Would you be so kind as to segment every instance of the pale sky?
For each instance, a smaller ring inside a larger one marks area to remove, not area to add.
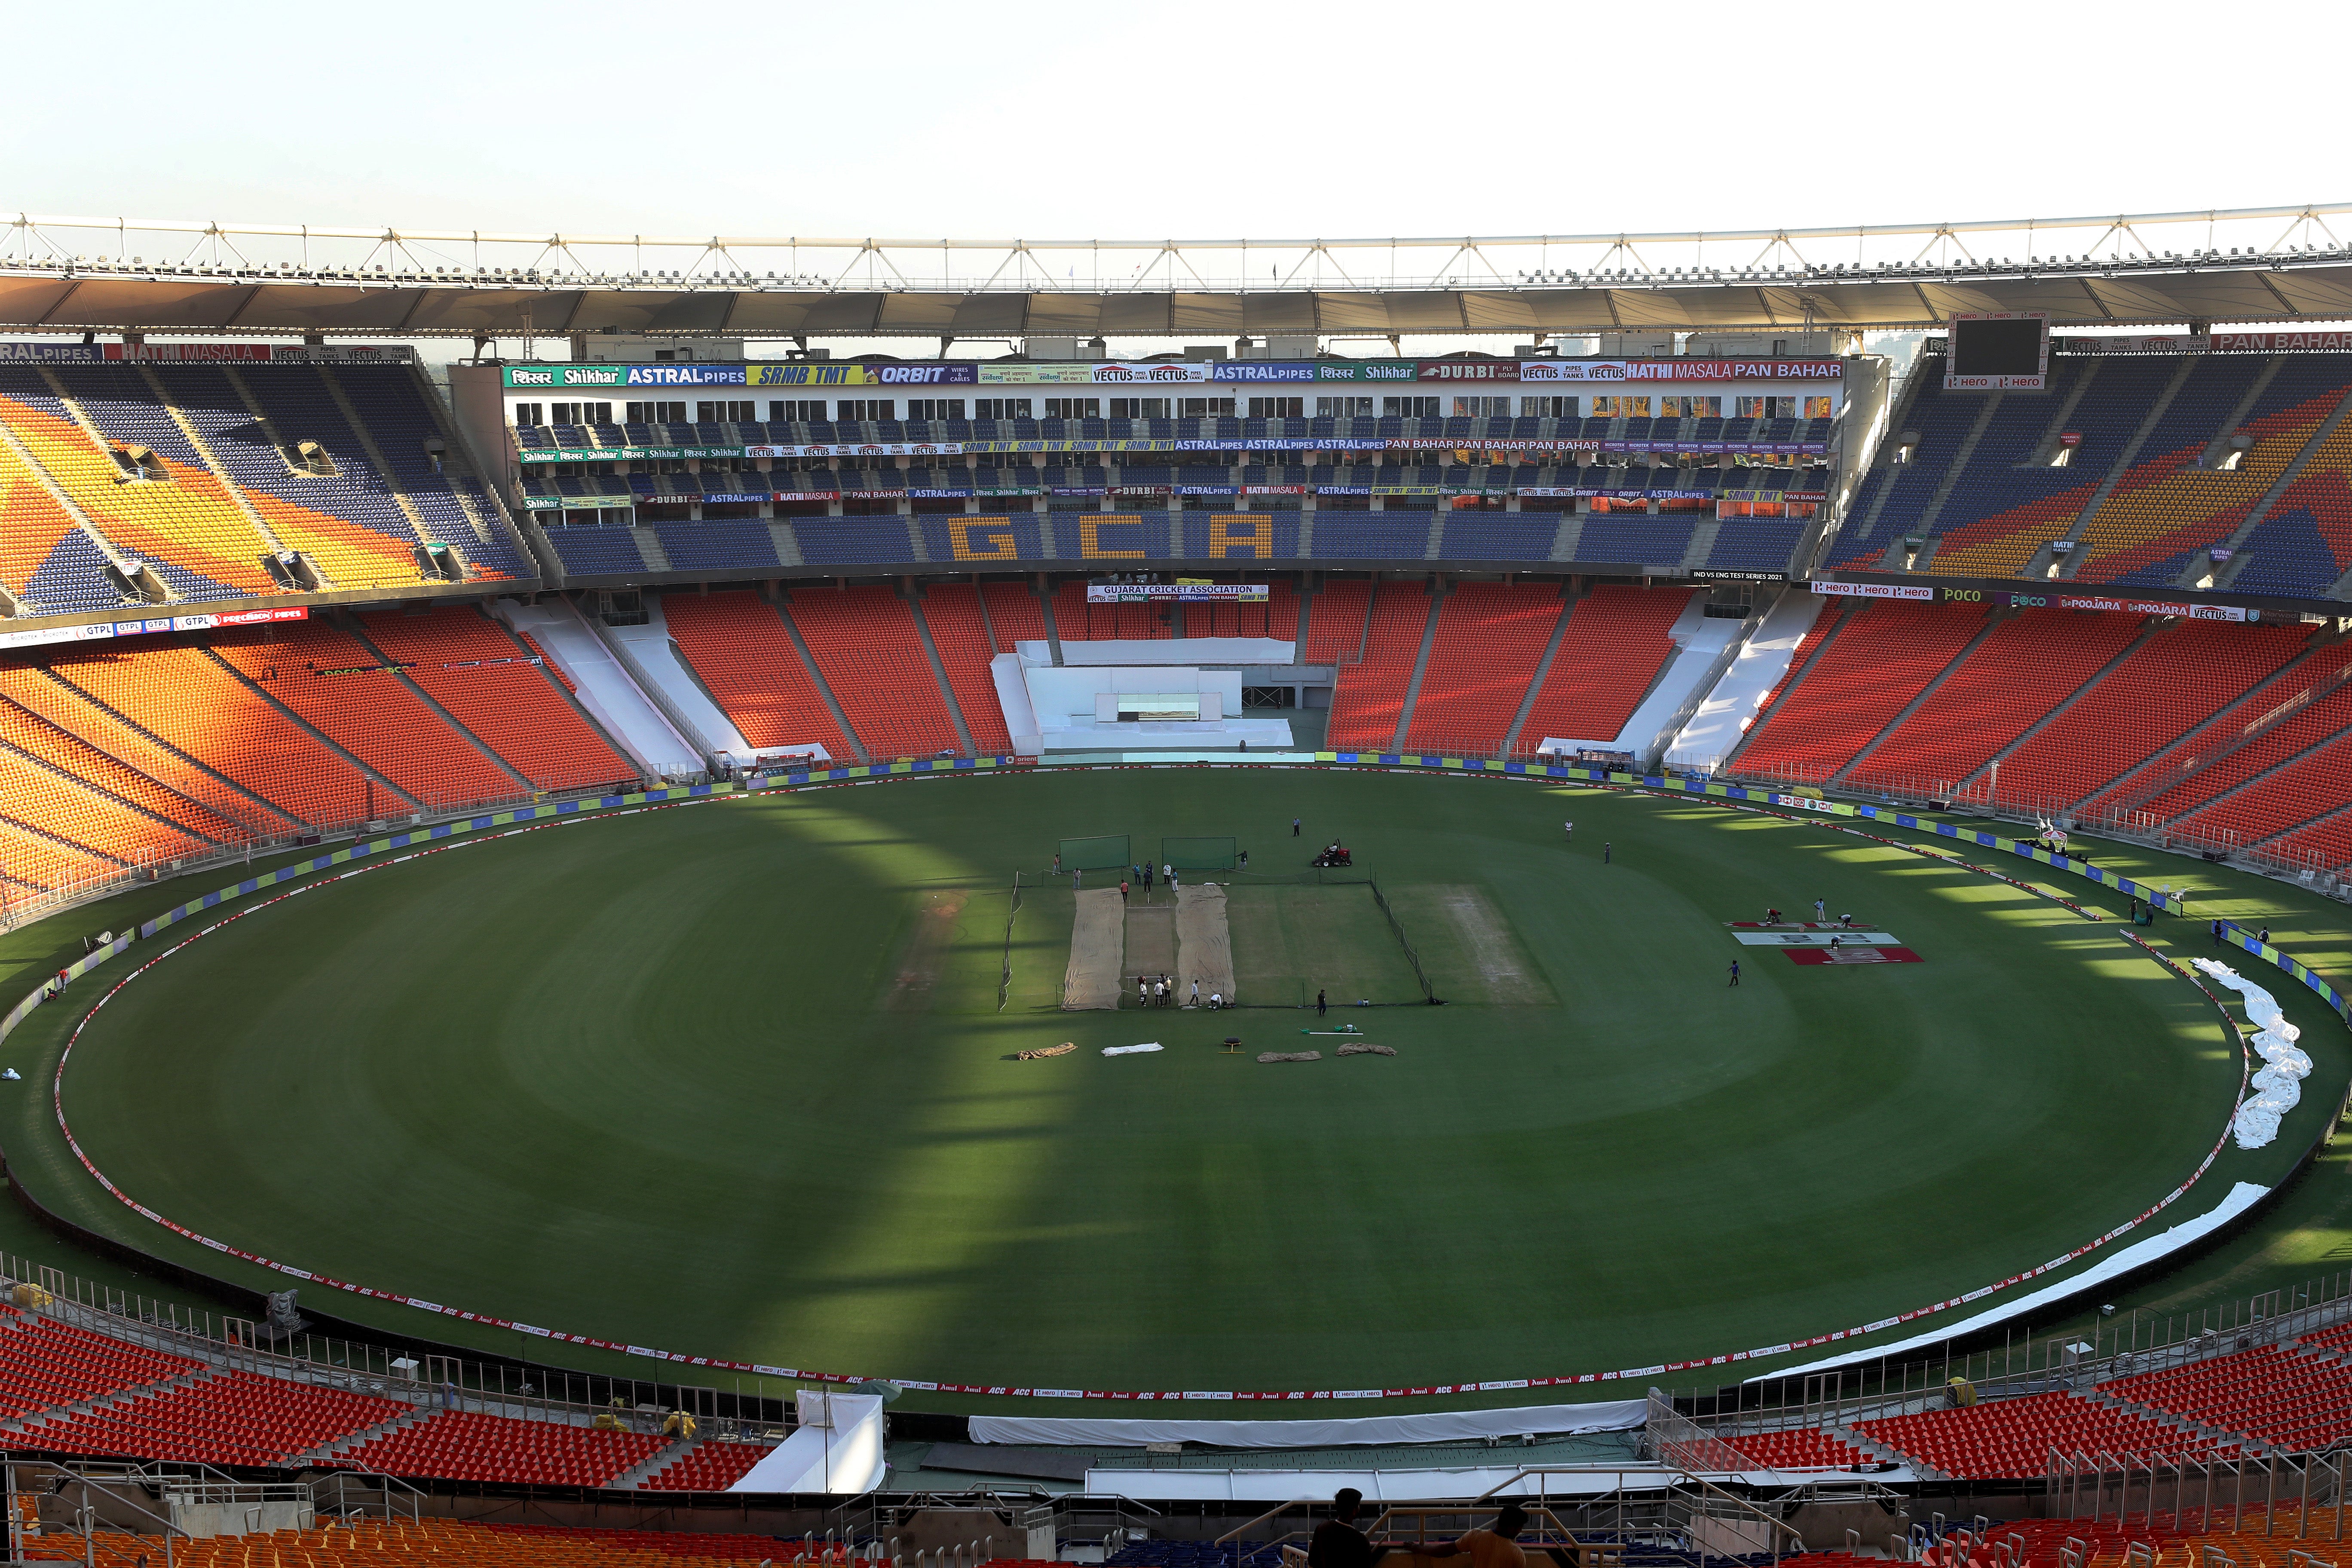
[[[2324,40],[2341,26],[2315,5],[2265,6],[2259,34],[2241,34],[2246,13],[2211,5],[1576,5],[1522,3],[1082,5],[1046,0],[969,4],[625,5],[376,6],[121,0],[100,16],[70,6],[21,6],[9,19],[14,69],[0,133],[0,209],[55,214],[494,229],[1036,238],[1523,234],[2055,216],[2323,202],[2352,194],[2336,163]]]

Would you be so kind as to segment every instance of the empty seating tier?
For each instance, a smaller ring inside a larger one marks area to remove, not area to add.
[[[411,1413],[412,1406],[389,1400],[301,1384],[244,1372],[226,1372],[184,1385],[119,1401],[104,1409],[50,1420],[26,1432],[26,1441],[40,1448],[157,1460],[211,1464],[279,1465],[312,1448]]]
[[[989,663],[993,654],[978,590],[969,584],[940,584],[929,587],[922,604],[922,616],[974,744],[984,753],[1004,754],[1012,749]]]
[[[1013,651],[1018,641],[1045,641],[1046,631],[1043,611],[1034,592],[1025,584],[993,582],[982,584],[980,592],[987,612],[995,653]]]
[[[415,584],[423,576],[415,553],[419,540],[382,479],[368,463],[314,368],[257,367],[246,374],[210,365],[168,364],[153,367],[173,405],[201,435],[208,450],[278,543],[311,557],[333,586],[343,589]],[[317,444],[324,461],[299,471],[289,459],[307,442]],[[279,382],[289,374],[304,383],[299,390]],[[241,388],[257,394],[249,405]],[[271,416],[257,417],[257,405]]]
[[[352,824],[383,812],[415,808],[368,780],[283,713],[204,647],[165,642],[134,651],[75,653],[56,659],[54,672],[85,694],[306,825],[321,827]]]
[[[1813,666],[1759,716],[1758,734],[1738,759],[1737,772],[1813,784],[1823,783],[1867,746],[1953,659],[1984,626],[1984,611],[1977,606],[1946,606],[1901,601],[1873,601],[1847,616]]]
[[[1465,583],[1442,603],[1428,662],[1405,743],[1412,749],[1482,755],[1499,752],[1564,608],[1556,590],[1549,586]]]
[[[682,1457],[668,1463],[639,1484],[644,1490],[725,1491],[773,1450],[763,1445],[712,1440],[699,1442]]]
[[[1855,1433],[1952,1476],[1970,1479],[2043,1476],[2052,1451],[2224,1458],[2236,1454],[2238,1447],[2201,1437],[2142,1414],[2111,1408],[2071,1394],[2053,1393],[1989,1403],[1964,1409],[1937,1410],[1853,1424]]]
[[[2288,1451],[2320,1450],[2352,1436],[2352,1367],[2287,1347],[2265,1346],[2163,1372],[2137,1374],[2100,1384],[2100,1392],[2255,1438]]]
[[[422,806],[454,808],[517,793],[514,781],[428,705],[396,674],[352,637],[320,622],[219,636],[210,646],[214,653],[269,698],[283,705]],[[379,801],[379,813],[403,809],[396,802]]]
[[[510,1418],[469,1412],[444,1412],[346,1449],[339,1458],[362,1467],[394,1475],[480,1481],[594,1487],[604,1485],[660,1450],[665,1440],[656,1436]]]
[[[1339,667],[1328,736],[1334,748],[1387,752],[1394,742],[1407,690],[1428,626],[1430,602],[1426,587],[1421,582],[1380,584],[1372,600],[1362,660]]]
[[[275,582],[258,560],[268,545],[221,484],[181,441],[185,458],[174,458],[166,444],[147,466],[117,462],[105,440],[72,419],[61,401],[35,407],[7,377],[31,374],[20,366],[0,370],[0,416],[29,457],[117,551],[152,565],[178,598],[204,601],[277,591]],[[159,432],[142,426],[139,436],[162,441]],[[148,438],[117,444],[147,447]],[[162,427],[178,433],[165,419]]]
[[[835,721],[776,608],[746,590],[708,595],[670,594],[661,601],[670,634],[700,679],[750,744],[761,750],[821,743],[832,758],[854,761],[857,752]]]
[[[1690,605],[1691,591],[1680,588],[1646,589],[1612,584],[1593,588],[1574,604],[1549,670],[1520,729],[1517,748],[1530,752],[1547,738],[1580,741],[1605,746],[1614,742],[1676,649],[1669,631]]]
[[[875,759],[908,758],[963,750],[908,603],[887,586],[801,588],[792,595],[788,610],[828,687],[868,754]]]
[[[559,791],[614,784],[634,778],[638,770],[599,734],[531,657],[500,625],[471,608],[418,616],[384,613],[363,619],[366,639],[388,658],[405,665],[404,674],[538,791]]]
[[[1372,587],[1367,581],[1352,580],[1327,581],[1309,601],[1309,619],[1305,663],[1329,667],[1356,659],[1362,647]]]
[[[2033,723],[2068,698],[2126,647],[2145,623],[2132,616],[2032,608],[2000,622],[1912,714],[1878,742],[1850,775],[1856,785],[1912,788],[1938,797],[1949,795]]]
[[[2226,706],[2295,656],[2307,635],[2301,627],[2255,626],[2191,621],[2159,629],[2047,724],[2002,760],[2000,791],[2002,800],[2045,810],[2084,803]]]
[[[199,1363],[145,1350],[61,1323],[26,1316],[8,1308],[0,1324],[0,1418],[18,1418],[61,1404],[117,1394],[131,1388],[185,1376],[202,1370]]]

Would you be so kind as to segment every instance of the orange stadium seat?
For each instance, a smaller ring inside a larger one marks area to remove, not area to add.
[[[1548,737],[1606,744],[1617,737],[1676,648],[1667,632],[1689,605],[1691,591],[1680,588],[1646,589],[1612,584],[1595,587],[1574,604],[1550,668],[1520,731],[1519,750],[1531,752]]]
[[[415,616],[382,612],[362,619],[366,637],[386,658],[402,662],[413,680],[535,789],[556,792],[633,780],[638,770],[597,731],[520,645],[498,623],[470,607]]]
[[[72,653],[56,659],[52,669],[73,687],[306,825],[324,826],[354,823],[374,812],[412,810],[414,805],[375,786],[278,709],[202,645],[167,641],[132,650]]]
[[[1012,748],[989,663],[993,656],[988,628],[983,622],[979,592],[970,584],[939,584],[928,588],[922,605],[924,618],[968,729],[982,753],[1006,754]]]
[[[963,750],[907,602],[887,586],[798,589],[787,607],[824,679],[869,755],[877,760],[915,757]]]
[[[1811,669],[1781,693],[1758,718],[1759,731],[1738,759],[1738,771],[1813,784],[1824,782],[1869,744],[1953,659],[1985,626],[1981,606],[1948,606],[1892,600],[1870,602],[1846,619]]]
[[[1343,664],[1357,658],[1363,642],[1371,595],[1371,584],[1367,581],[1351,579],[1328,582],[1309,600],[1309,622],[1305,663],[1325,667]]]
[[[1389,751],[1394,742],[1410,679],[1418,659],[1429,620],[1430,600],[1426,585],[1417,582],[1381,582],[1373,595],[1362,662],[1340,666],[1333,696],[1328,734],[1330,744],[1343,750]]]
[[[1856,785],[1901,788],[1944,796],[2118,655],[2146,624],[2139,617],[2114,614],[2031,608],[1998,624],[1913,714],[1883,738],[1849,776]]]
[[[1564,607],[1557,590],[1551,585],[1475,584],[1460,584],[1442,602],[1427,668],[1411,721],[1406,743],[1410,749],[1480,755],[1496,752],[1518,711]]]
[[[674,594],[664,596],[663,609],[670,632],[694,670],[748,742],[757,749],[822,743],[835,759],[854,762],[858,754],[834,719],[776,608],[746,590],[708,595]]]
[[[429,708],[370,651],[338,629],[315,622],[221,636],[211,643],[214,651],[266,696],[285,706],[420,805],[455,806],[518,794],[518,786],[458,731]]]

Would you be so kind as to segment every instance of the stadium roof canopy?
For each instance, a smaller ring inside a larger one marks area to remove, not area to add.
[[[616,332],[742,337],[1209,337],[1266,333],[1375,336],[1913,328],[1937,325],[1955,311],[2047,310],[2058,329],[2352,320],[2352,251],[2327,225],[2352,203],[2146,215],[1757,231],[1360,239],[991,241],[541,234],[341,228],[16,215],[0,222],[0,331],[481,337]]]

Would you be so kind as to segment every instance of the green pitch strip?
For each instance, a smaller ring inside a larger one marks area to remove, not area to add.
[[[63,1100],[89,1159],[129,1194],[203,1235],[345,1279],[617,1342],[762,1363],[931,1380],[1111,1389],[1369,1388],[1624,1368],[1762,1345],[1920,1307],[2032,1268],[2144,1212],[2207,1157],[2235,1100],[2241,1056],[2208,1001],[2103,926],[2003,882],[1827,830],[1673,800],[1574,790],[1577,843],[1559,843],[1560,786],[1370,773],[1132,770],[892,783],[695,805],[527,833],[354,876],[223,926],[119,992],[76,1045]],[[1240,1012],[1059,1012],[1072,900],[1041,874],[1073,821],[1160,839],[1236,832],[1253,871],[1226,879],[1243,999]],[[243,1285],[286,1282],[164,1232],[102,1192],[60,1146],[47,1092],[65,1030],[116,973],[103,970],[9,1040],[26,1084],[0,1104],[14,1176],[71,1221]],[[1934,961],[1875,965],[1750,964],[1731,988],[1725,922],[1814,900],[1863,910]],[[1308,847],[1339,837],[1373,870],[1445,1006],[1423,1005],[1387,924],[1358,888],[1302,886]],[[2276,1181],[2333,1096],[2311,1092],[2273,1150],[2224,1152],[2177,1215],[2204,1212],[2237,1180]],[[340,1294],[318,1304],[344,1317],[514,1353],[520,1338]],[[1346,1021],[1400,1053],[1265,1071],[1254,1056]],[[2343,1080],[2342,1031],[2305,1023],[2321,1084]],[[1321,987],[1336,1005],[1328,1022],[1288,1006]],[[133,948],[133,964],[223,910]],[[1105,1058],[1101,1047],[1149,1041],[1163,1052]]]

